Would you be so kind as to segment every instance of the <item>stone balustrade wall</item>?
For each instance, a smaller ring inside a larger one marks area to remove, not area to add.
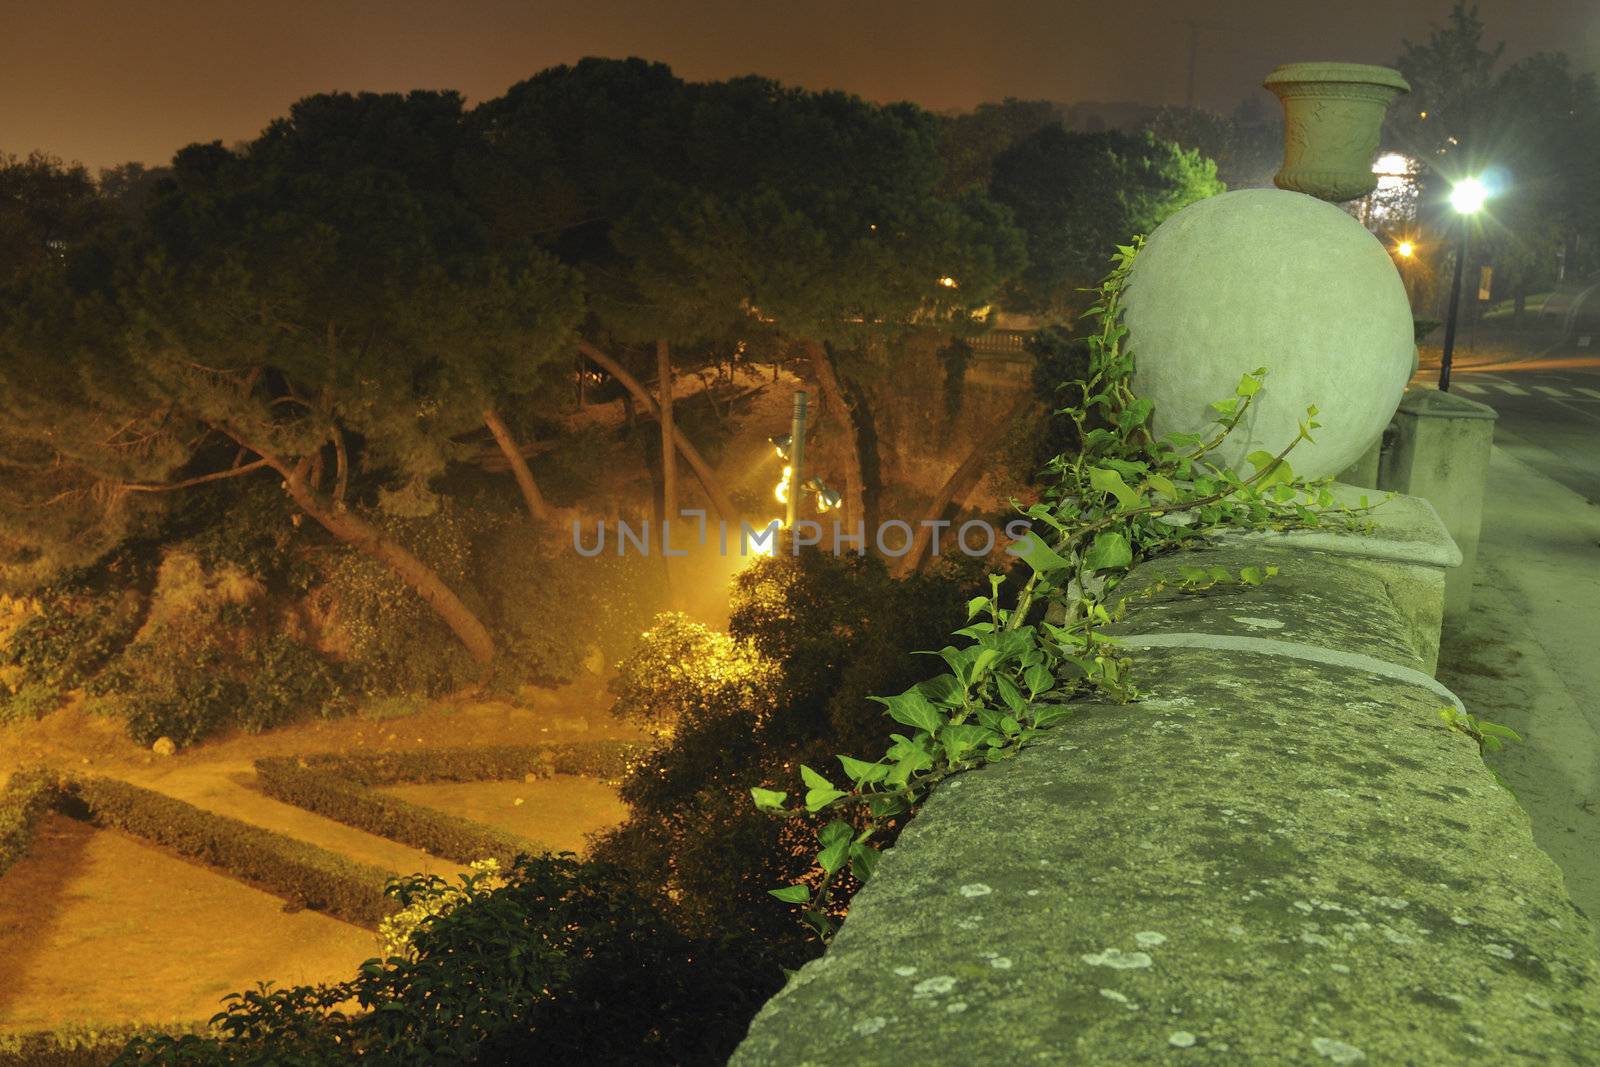
[[[1141,602],[1116,629],[1135,648],[1143,701],[1125,706],[1090,704],[1020,755],[942,784],[885,857],[827,954],[804,967],[758,1016],[732,1062],[737,1065],[1124,1063],[1487,1064],[1600,1062],[1600,970],[1592,925],[1568,900],[1558,867],[1535,846],[1526,815],[1483,765],[1474,742],[1438,717],[1455,699],[1433,679],[1445,569],[1460,559],[1430,506],[1412,497],[1385,504],[1374,534],[1235,539],[1185,558],[1184,563],[1277,564],[1281,573],[1261,587],[1221,586],[1197,595],[1167,590]],[[1170,557],[1140,567],[1126,589],[1149,586],[1178,562]]]

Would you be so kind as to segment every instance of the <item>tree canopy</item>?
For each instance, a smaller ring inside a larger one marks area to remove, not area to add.
[[[1482,219],[1476,255],[1491,261],[1519,299],[1533,286],[1553,283],[1563,255],[1567,271],[1587,272],[1600,267],[1600,93],[1592,75],[1574,71],[1566,54],[1539,53],[1502,66],[1504,44],[1487,45],[1477,9],[1457,2],[1446,21],[1421,42],[1406,42],[1395,64],[1412,84],[1412,93],[1390,110],[1385,132],[1386,144],[1418,160],[1421,221],[1440,229],[1455,225],[1445,202],[1451,185],[1462,178],[1481,175],[1494,193]]]
[[[1212,160],[1146,133],[1136,135],[1113,131],[1081,133],[1050,124],[1021,141],[996,159],[990,192],[994,199],[1009,208],[1026,234],[1028,267],[1007,287],[1006,305],[1038,312],[1074,303],[1078,289],[1090,285],[1114,247],[1154,228],[1169,215],[1191,202],[1225,191]]]

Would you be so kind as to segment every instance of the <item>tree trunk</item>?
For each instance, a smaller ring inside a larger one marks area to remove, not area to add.
[[[495,656],[493,639],[482,622],[443,581],[433,569],[379,529],[352,511],[327,508],[313,495],[299,471],[284,471],[286,488],[293,501],[332,535],[387,566],[408,585],[413,588],[462,642],[475,662],[486,673]]]
[[[961,501],[976,485],[989,468],[993,452],[1005,434],[1035,401],[1031,394],[1024,394],[1004,417],[991,425],[965,460],[950,477],[925,511],[922,522],[917,525],[911,549],[900,562],[900,576],[908,576],[918,571],[925,561],[934,529],[929,523],[938,522],[953,503]]]
[[[662,511],[664,520],[674,520],[678,515],[678,497],[673,400],[674,382],[668,342],[659,338],[656,342],[660,420],[662,439]]]
[[[843,495],[845,526],[853,530],[855,522],[867,522],[866,491],[861,431],[854,409],[847,401],[831,358],[822,344],[806,340],[802,345],[807,354],[818,381],[820,390],[830,410],[836,413],[845,429],[847,438],[845,484]],[[872,531],[868,529],[868,539],[871,544]]]
[[[257,447],[231,428],[217,427],[238,443],[256,453],[283,477],[285,489],[293,502],[335,537],[386,566],[420,596],[461,641],[483,674],[487,676],[495,654],[494,642],[487,628],[432,568],[378,528],[352,512],[337,506],[325,506],[316,496],[306,481],[310,464],[307,460],[294,467]]]
[[[554,511],[544,498],[535,481],[525,457],[505,423],[494,408],[485,408],[483,419],[508,462],[514,475],[531,518],[537,523],[548,523],[556,517]]]
[[[731,525],[739,522],[739,513],[720,486],[709,466],[683,434],[674,426],[673,438],[679,452],[689,464],[720,517]],[[646,413],[653,417],[660,417],[656,402],[645,388],[615,359],[588,342],[579,342],[579,351],[616,378],[639,403]]]

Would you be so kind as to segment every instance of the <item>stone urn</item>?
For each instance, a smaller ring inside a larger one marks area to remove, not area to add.
[[[1385,67],[1344,63],[1302,63],[1277,66],[1262,83],[1280,99],[1285,113],[1285,160],[1274,180],[1278,188],[1305,193],[1334,204],[1359,198],[1373,191],[1377,183],[1372,166],[1386,109],[1397,96],[1411,89],[1398,71]]]

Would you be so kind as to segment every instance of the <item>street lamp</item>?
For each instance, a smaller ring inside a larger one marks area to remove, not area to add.
[[[1467,257],[1470,217],[1482,209],[1489,193],[1482,181],[1476,178],[1465,178],[1454,185],[1449,196],[1450,204],[1460,217],[1458,239],[1452,286],[1448,308],[1439,382],[1439,391],[1448,391],[1464,262]]]

